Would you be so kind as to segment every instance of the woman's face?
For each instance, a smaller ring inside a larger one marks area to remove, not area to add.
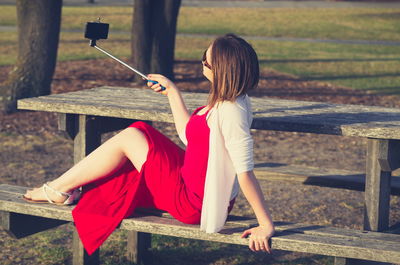
[[[211,46],[209,46],[207,50],[205,52],[205,56],[203,55],[202,63],[203,67],[203,74],[211,83],[212,81],[212,71],[211,69],[212,67],[210,63],[211,61]]]

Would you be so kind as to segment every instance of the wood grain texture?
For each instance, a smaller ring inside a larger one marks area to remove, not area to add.
[[[400,139],[400,109],[355,105],[327,104],[329,103],[299,101],[265,98],[251,98],[254,116],[252,129],[287,131],[365,137],[385,139]],[[99,87],[80,91],[19,100],[18,105],[19,109],[65,113],[81,114],[143,120],[169,122],[173,121],[167,98],[147,89],[119,87]],[[201,93],[182,93],[188,108],[192,111],[197,107],[206,104],[207,94]]]
[[[365,192],[364,225],[364,230],[381,231],[388,229],[389,223],[390,199],[391,180],[392,176],[390,171],[384,171],[380,164],[387,164],[380,161],[388,161],[389,159],[388,147],[390,140],[368,139],[367,147],[366,180]]]
[[[145,262],[146,257],[149,253],[148,254],[148,249],[151,248],[151,234],[149,233],[145,233],[133,231],[128,231],[127,234],[127,260],[136,264],[145,264],[144,260]]]
[[[275,222],[277,234],[272,238],[272,249],[277,249],[325,255],[369,260],[385,262],[400,263],[400,235],[337,228],[314,225]],[[184,224],[166,215],[166,217],[143,215],[139,215],[122,221],[120,228],[124,230],[167,235],[186,238],[220,242],[247,246],[249,240],[240,238],[241,233],[246,229],[257,224],[255,219],[230,216],[229,220],[221,232],[208,234],[199,230],[199,226]],[[48,218],[71,221],[71,211],[74,206],[59,206],[47,204],[35,204],[26,202],[20,197],[27,188],[2,184],[0,188],[0,211],[13,212],[29,215],[38,216],[42,215]]]
[[[344,189],[364,191],[365,189],[365,172],[355,172],[347,170],[319,168],[299,165],[291,165],[275,163],[259,163],[255,165],[254,171],[258,180],[263,181],[261,180],[275,181],[277,180],[291,182],[299,182],[306,185],[314,185],[318,186],[340,188]],[[400,195],[400,177],[393,176],[391,182],[391,195]]]

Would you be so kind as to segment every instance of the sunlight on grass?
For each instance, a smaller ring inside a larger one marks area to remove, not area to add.
[[[96,21],[100,17],[102,22],[110,24],[110,32],[117,30],[121,30],[130,31],[131,26],[132,22],[132,17],[133,9],[129,7],[63,7],[62,22],[62,29],[82,29],[83,33],[86,22],[91,21]]]
[[[0,10],[1,14],[0,19],[0,25],[3,26],[12,26],[16,25],[16,19],[17,21],[16,13],[16,9],[15,5],[11,6],[7,5],[2,5],[1,7],[0,5]]]
[[[292,74],[306,80],[326,82],[359,89],[366,89],[376,91],[382,91],[386,90],[391,91],[399,90],[400,74],[400,47],[392,46],[360,45],[352,45],[317,43],[309,43],[266,41],[253,41],[252,43],[257,51],[262,67],[269,67],[279,71]]]
[[[323,43],[288,42],[254,40],[250,41],[254,46],[260,59],[261,67],[268,68],[295,75],[302,79],[333,83],[341,86],[385,92],[395,92],[400,90],[400,47],[393,46],[359,45]],[[58,61],[106,58],[108,57],[90,46],[84,37],[82,33],[70,33],[62,32],[58,53]],[[212,38],[202,38],[177,36],[175,55],[177,59],[186,60],[199,60],[204,50],[212,42]],[[110,33],[110,39],[98,42],[99,46],[116,56],[124,60],[128,60],[130,56],[130,36],[125,34]],[[16,33],[0,33],[0,40],[7,44],[0,46],[0,65],[8,65],[14,63],[17,55],[16,43],[11,40],[16,40]]]
[[[17,56],[18,49],[17,44],[17,33],[15,32],[0,32],[0,66],[6,65],[10,65],[15,63]]]
[[[233,32],[243,35],[252,35],[312,38],[354,39],[377,40],[399,40],[400,15],[396,10],[372,8],[346,9],[316,9],[302,9],[278,8],[274,9],[244,8],[213,8],[181,7],[177,30],[183,33],[222,34],[228,32]],[[400,92],[400,56],[400,46],[363,45],[255,40],[251,42],[256,49],[262,66],[295,75],[302,79],[333,83],[337,85],[360,89],[367,89],[373,91]],[[61,32],[58,61],[106,58],[104,54],[90,47],[83,36],[83,27],[87,20],[95,20],[100,15],[105,22],[110,23],[109,39],[98,42],[99,46],[126,61],[130,56],[130,29],[132,18],[132,7],[70,7],[63,7],[62,29],[73,29],[78,32]],[[176,40],[175,58],[182,60],[199,60],[204,50],[212,41],[212,37],[188,37],[178,36]],[[13,32],[0,32],[0,65],[9,65],[15,63],[17,54],[17,34]],[[1,6],[0,10],[4,15],[0,17],[0,25],[16,25],[15,6]]]
[[[180,32],[193,33],[202,33],[223,34],[228,32],[232,32],[243,35],[258,35],[262,36],[315,38],[332,39],[353,39],[376,40],[400,40],[400,35],[398,29],[400,26],[400,15],[396,10],[388,9],[349,8],[345,9],[323,8],[316,9],[310,8],[309,9],[281,8],[266,9],[260,8],[208,8],[189,7],[181,9],[178,27]]]
[[[178,22],[178,33],[224,34],[228,32],[232,32],[242,35],[254,35],[274,37],[299,37],[304,38],[372,40],[400,40],[399,30],[400,26],[400,13],[394,9],[372,8],[348,8],[344,9],[326,8],[233,8],[181,7]],[[105,22],[110,23],[110,31],[119,30],[130,31],[132,20],[133,7],[78,7],[64,6],[62,12],[62,29],[68,29],[83,30],[86,21],[93,21],[100,17]],[[16,12],[14,6],[0,6],[1,15],[0,20],[0,25],[16,25]]]
[[[108,58],[107,55],[100,52],[96,49],[89,46],[89,40],[85,39],[82,33],[65,33],[63,32],[60,37],[60,43],[58,53],[58,61],[76,60],[89,59],[104,58]],[[130,35],[110,34],[109,36],[109,40],[99,41],[97,43],[98,46],[118,57],[130,57]]]

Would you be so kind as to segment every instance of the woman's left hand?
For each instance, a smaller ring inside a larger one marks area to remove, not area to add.
[[[253,251],[260,251],[267,252],[271,255],[271,247],[269,243],[269,240],[273,235],[275,231],[273,225],[272,227],[266,226],[258,226],[244,231],[241,237],[244,238],[250,235],[249,238],[249,248]]]
[[[162,75],[158,74],[150,74],[147,76],[150,80],[158,82],[155,84],[151,82],[147,82],[147,85],[156,92],[161,94],[166,95],[173,90],[178,90],[175,84],[170,80],[166,77]],[[162,85],[165,89],[163,91],[162,87]]]

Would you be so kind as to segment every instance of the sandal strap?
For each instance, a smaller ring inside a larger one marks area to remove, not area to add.
[[[66,200],[71,196],[71,193],[67,193],[58,191],[48,185],[48,183],[44,183],[42,187],[43,191],[48,202],[54,204],[55,202],[49,198],[46,188],[47,189],[51,191],[57,195],[61,197],[61,196],[65,196],[67,197]]]

